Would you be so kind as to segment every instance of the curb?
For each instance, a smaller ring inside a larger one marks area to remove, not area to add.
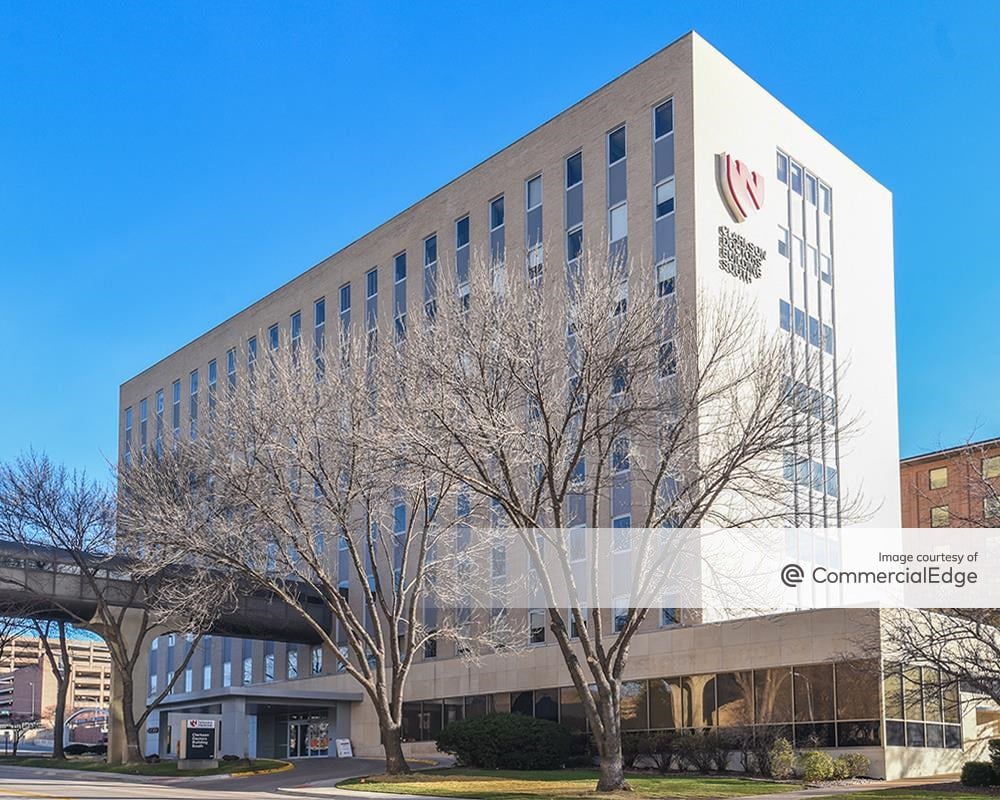
[[[231,773],[228,777],[235,779],[247,777],[274,774],[293,770],[295,765],[290,762],[282,761],[281,766],[272,768],[235,773]]]
[[[339,786],[347,781],[368,777],[372,773],[368,772],[355,775],[342,776],[332,782],[318,781],[294,787],[279,787],[276,792],[295,795],[346,797],[370,796],[374,800],[413,800],[416,795],[394,794],[344,789]],[[418,771],[449,766],[451,762],[445,759],[438,760],[414,758],[407,761],[410,765],[417,766]],[[453,798],[440,798],[428,795],[421,795],[422,800],[456,800]]]

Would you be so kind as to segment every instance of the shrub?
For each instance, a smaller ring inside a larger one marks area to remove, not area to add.
[[[627,732],[622,735],[622,753],[624,766],[630,769],[634,768],[640,758],[650,755],[651,749],[651,738],[648,733],[640,732]]]
[[[849,752],[841,755],[835,759],[833,764],[834,772],[833,777],[836,779],[844,779],[862,777],[868,776],[870,769],[870,761],[867,756],[860,753]]]
[[[88,745],[79,743],[72,743],[64,746],[63,751],[65,755],[78,756],[90,752],[90,748]]]
[[[650,743],[650,756],[654,764],[660,773],[665,773],[669,772],[673,765],[677,752],[675,742],[678,735],[670,732],[663,732],[653,736]]]
[[[454,723],[448,726],[437,735],[436,744],[439,750],[454,755],[460,765],[492,769],[532,770],[547,770],[562,768],[570,757],[572,737],[567,729],[557,723],[516,714],[491,714],[485,716]]]
[[[227,762],[232,762],[239,761],[243,758],[241,756],[233,754],[224,754],[221,758],[222,761]]]
[[[677,759],[682,769],[693,769],[699,772],[710,772],[714,764],[713,753],[710,748],[706,746],[705,736],[697,733],[683,733],[675,738],[674,745]]]
[[[774,740],[767,752],[768,769],[765,774],[777,780],[785,780],[793,775],[795,763],[795,754],[791,744],[786,738],[780,737]]]
[[[566,763],[566,767],[577,768],[583,768],[592,767],[597,754],[594,740],[590,734],[581,732],[571,733],[570,746],[570,753]]]
[[[1000,775],[1000,739],[996,738],[989,740],[988,744],[990,760],[995,774]]]
[[[969,761],[964,764],[962,769],[960,781],[964,786],[976,787],[991,786],[995,781],[995,775],[993,767],[990,762],[980,761]]]
[[[799,759],[799,770],[805,780],[811,782],[829,780],[833,775],[834,771],[833,760],[829,754],[819,751],[807,751],[800,754]]]
[[[160,763],[161,759],[158,753],[153,753],[145,755],[145,762],[151,764],[155,764]]]
[[[723,772],[728,770],[729,755],[733,748],[733,742],[730,736],[719,731],[710,731],[703,734],[703,746],[708,760],[716,771]]]
[[[100,743],[89,746],[87,752],[98,755],[107,755],[107,745],[104,743]]]

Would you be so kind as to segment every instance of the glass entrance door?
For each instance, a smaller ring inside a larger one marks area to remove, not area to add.
[[[329,728],[327,720],[313,720],[289,720],[288,725],[288,758],[294,758],[329,756]]]

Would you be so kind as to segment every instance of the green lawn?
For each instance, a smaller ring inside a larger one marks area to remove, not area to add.
[[[339,786],[353,790],[393,792],[418,795],[480,798],[484,800],[523,800],[536,797],[555,798],[562,800],[595,800],[596,770],[528,771],[498,771],[467,769],[428,770],[408,776],[376,776],[344,782]],[[650,776],[644,774],[627,777],[635,792],[627,796],[637,798],[724,798],[792,791],[801,788],[801,784],[751,780],[736,777]]]
[[[236,774],[252,771],[276,769],[285,766],[287,762],[264,759],[256,759],[249,763],[246,761],[220,762],[219,768],[179,771],[174,761],[167,761],[151,764],[108,766],[102,758],[89,756],[69,757],[60,761],[44,756],[36,756],[12,757],[0,756],[0,766],[23,766],[56,769],[68,769],[151,776],[179,776],[194,777],[206,775]]]

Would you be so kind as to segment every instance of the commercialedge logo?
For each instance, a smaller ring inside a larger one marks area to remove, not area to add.
[[[752,213],[763,208],[765,183],[764,177],[727,153],[721,153],[717,157],[718,180],[721,193],[727,207],[736,222],[741,223]]]
[[[877,570],[832,570],[825,567],[815,567],[811,573],[811,578],[814,583],[831,585],[844,584],[869,585],[944,585],[959,588],[978,583],[979,576],[977,572],[933,565],[926,565],[915,569]],[[781,581],[786,587],[793,588],[804,582],[805,573],[800,564],[790,563],[781,568],[780,575]]]

